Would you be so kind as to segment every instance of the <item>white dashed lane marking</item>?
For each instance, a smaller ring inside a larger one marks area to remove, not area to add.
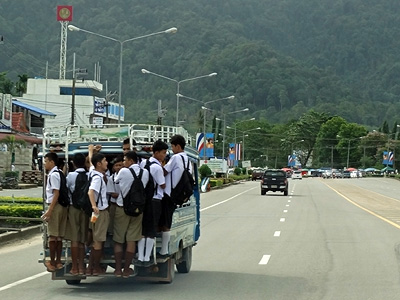
[[[266,265],[268,263],[271,256],[272,255],[263,255],[262,259],[260,260],[259,265]]]

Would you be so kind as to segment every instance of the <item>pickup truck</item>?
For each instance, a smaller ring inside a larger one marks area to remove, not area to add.
[[[264,172],[261,183],[261,195],[265,195],[268,191],[276,192],[278,191],[283,192],[286,197],[288,194],[288,181],[285,170],[273,169],[269,169]]]

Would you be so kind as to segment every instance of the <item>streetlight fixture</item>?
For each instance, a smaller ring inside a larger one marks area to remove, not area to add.
[[[176,126],[179,127],[179,98],[181,97],[180,90],[180,84],[184,82],[191,81],[203,78],[216,76],[217,74],[216,72],[205,75],[200,76],[186,79],[182,80],[178,80],[162,75],[152,72],[146,69],[141,69],[142,73],[145,74],[150,74],[158,77],[163,78],[167,80],[175,82],[177,85],[177,91],[176,95],[177,99],[176,122]]]
[[[245,108],[243,109],[223,114],[224,118],[224,124],[223,139],[223,143],[222,158],[225,159],[225,145],[226,129],[226,115],[248,111],[249,111],[249,108]]]
[[[120,44],[120,53],[119,76],[119,80],[118,103],[119,107],[118,110],[118,124],[120,124],[121,116],[121,111],[122,89],[122,80],[123,52],[123,47],[124,43],[131,41],[140,39],[156,35],[163,34],[169,34],[176,33],[178,28],[174,27],[170,28],[166,30],[161,31],[145,35],[124,40],[120,40],[107,36],[93,32],[80,28],[77,27],[73,25],[68,25],[68,29],[71,31],[80,31],[97,36],[110,40],[117,42]]]

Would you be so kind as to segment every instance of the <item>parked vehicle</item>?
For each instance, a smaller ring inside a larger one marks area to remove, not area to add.
[[[265,195],[268,191],[277,192],[277,191],[282,192],[283,192],[286,197],[288,194],[288,182],[286,174],[287,173],[283,170],[271,169],[265,171],[261,182],[261,195]]]
[[[345,170],[344,172],[343,170],[343,178],[351,178],[351,171],[349,171]]]
[[[87,153],[89,144],[102,144],[101,151],[110,162],[116,155],[122,155],[122,140],[129,136],[132,145],[133,138],[136,142],[136,152],[140,158],[145,159],[152,155],[151,148],[154,141],[160,139],[168,143],[171,137],[176,134],[182,134],[188,142],[185,149],[191,163],[195,182],[194,193],[187,202],[175,210],[171,230],[171,239],[169,243],[169,256],[160,257],[156,254],[161,248],[161,236],[156,237],[156,242],[150,264],[145,266],[133,260],[134,270],[133,277],[153,281],[170,283],[174,280],[175,266],[179,273],[187,273],[191,270],[192,256],[192,248],[198,242],[200,235],[200,200],[198,182],[198,167],[199,159],[197,150],[190,146],[191,138],[183,128],[157,125],[130,125],[114,126],[107,124],[100,128],[90,125],[84,126],[69,126],[57,128],[44,128],[43,148],[45,153],[52,149],[58,149],[57,154],[68,164],[76,153]],[[70,275],[71,266],[70,241],[63,241],[63,268],[52,273],[52,280],[65,280],[69,284],[79,284],[82,280],[87,279],[85,275]],[[104,244],[104,254],[101,263],[105,268],[115,265],[112,236],[108,235],[107,240]],[[49,259],[49,253],[47,231],[47,225],[44,221],[43,228],[43,253],[39,262],[43,263]],[[98,277],[115,277],[111,271],[103,275]],[[169,157],[173,154],[171,150],[167,150]],[[53,147],[55,143],[62,146]],[[85,258],[85,264],[89,260]],[[46,203],[43,208],[46,209]]]

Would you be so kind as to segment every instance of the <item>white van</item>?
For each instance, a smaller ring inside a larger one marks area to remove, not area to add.
[[[295,179],[300,179],[301,181],[302,177],[302,172],[299,170],[295,170],[294,172],[293,170],[292,177],[293,181]]]

